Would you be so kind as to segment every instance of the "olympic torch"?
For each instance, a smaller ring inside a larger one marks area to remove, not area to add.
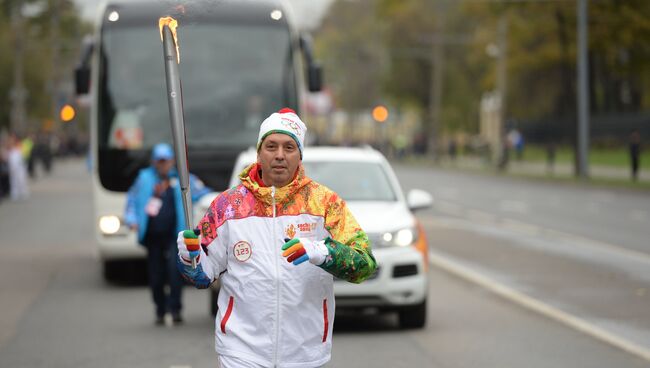
[[[180,58],[176,29],[178,25],[177,21],[171,17],[164,17],[159,19],[159,25],[163,47],[163,53],[165,65],[165,71],[168,103],[172,134],[181,191],[183,207],[185,216],[185,225],[187,229],[192,229],[192,205],[189,178],[189,174],[185,128],[183,106],[182,91],[179,68]],[[196,258],[191,258],[192,268],[196,268]]]

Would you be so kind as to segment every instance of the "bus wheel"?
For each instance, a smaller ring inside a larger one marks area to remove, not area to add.
[[[119,280],[120,276],[120,266],[117,261],[103,261],[103,276],[105,281],[110,282],[115,282]]]
[[[138,259],[132,260],[128,260],[107,260],[103,262],[103,275],[106,282],[119,285],[134,286],[148,285],[147,268],[145,260]]]

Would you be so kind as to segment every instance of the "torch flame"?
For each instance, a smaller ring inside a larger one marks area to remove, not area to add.
[[[168,17],[163,17],[159,18],[159,26],[161,41],[163,40],[163,27],[168,26],[173,36],[174,44],[176,48],[177,57],[177,61],[180,65],[180,55],[177,36],[177,29],[178,23],[175,19],[170,16],[166,16]]]

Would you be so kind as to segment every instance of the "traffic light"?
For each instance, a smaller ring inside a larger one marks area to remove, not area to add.
[[[71,105],[67,104],[61,108],[60,113],[60,118],[62,122],[69,122],[75,118],[76,112],[74,108]]]
[[[375,121],[379,123],[382,123],[386,121],[388,117],[388,110],[385,106],[379,105],[375,107],[374,107],[372,111],[372,116]]]

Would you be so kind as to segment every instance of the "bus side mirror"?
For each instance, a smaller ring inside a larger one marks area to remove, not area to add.
[[[321,91],[322,87],[322,65],[315,63],[311,63],[313,64],[308,65],[308,90],[311,92],[316,92]]]
[[[85,67],[79,67],[75,69],[75,89],[77,95],[81,95],[89,93],[90,81],[90,69]]]
[[[312,43],[310,38],[305,35],[300,35],[300,46],[307,65],[307,74],[308,90],[311,92],[316,92],[321,91],[322,87],[322,68],[320,64],[314,60],[313,54]]]
[[[77,96],[89,93],[90,88],[91,68],[90,69],[92,55],[94,50],[94,43],[91,35],[87,35],[83,38],[80,53],[80,58],[79,63],[75,69],[75,88]]]

